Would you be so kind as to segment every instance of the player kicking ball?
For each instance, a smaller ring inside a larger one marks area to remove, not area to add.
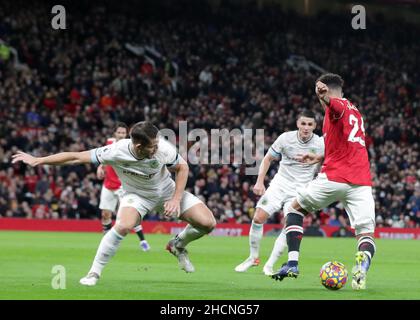
[[[112,166],[108,165],[104,165],[100,164],[97,169],[97,175],[98,179],[104,180],[101,192],[99,208],[101,209],[101,219],[103,231],[104,234],[108,232],[112,227],[112,221],[113,213],[117,211],[120,196],[123,194],[123,190],[121,186],[121,182]],[[127,137],[128,131],[128,127],[125,123],[117,122],[113,134],[112,138],[107,139],[106,145],[109,145]],[[150,246],[145,238],[141,223],[133,228],[139,238],[140,242],[140,248],[144,251],[150,251]]]
[[[352,271],[352,288],[356,290],[365,289],[367,273],[376,250],[374,239],[375,221],[375,214],[374,201],[372,193],[370,169],[367,150],[365,144],[365,134],[363,118],[358,110],[351,102],[344,98],[342,93],[343,81],[339,75],[333,74],[324,74],[316,82],[316,93],[325,111],[323,130],[325,145],[325,159],[322,166],[321,172],[316,179],[310,182],[306,188],[297,189],[297,196],[290,206],[286,224],[286,235],[288,247],[288,260],[272,278],[282,280],[286,277],[297,277],[299,273],[298,266],[300,244],[303,234],[303,218],[309,212],[318,210],[338,201],[342,203],[349,217],[351,227],[355,229],[358,250],[356,254],[355,266]],[[322,161],[322,157],[308,152],[300,158],[302,162],[311,164]]]
[[[151,122],[139,122],[130,129],[130,139],[123,139],[110,145],[87,151],[79,152],[65,152],[38,158],[22,152],[13,155],[13,163],[21,161],[32,166],[47,164],[52,165],[83,164],[93,163],[98,164],[112,165],[121,181],[124,192],[120,204],[115,225],[106,233],[102,239],[90,270],[86,276],[80,280],[81,285],[94,286],[100,278],[104,268],[117,251],[122,241],[132,228],[141,223],[142,218],[150,211],[155,210],[162,212],[167,216],[174,216],[189,223],[184,230],[170,240],[166,247],[169,252],[177,257],[180,267],[186,272],[195,272],[194,267],[189,259],[186,247],[189,243],[200,238],[214,229],[216,222],[212,213],[202,201],[190,193],[185,191],[189,169],[188,165],[177,152],[174,146],[164,139],[159,137],[158,130]],[[175,182],[171,177],[169,170],[176,172]]]
[[[283,133],[275,141],[265,156],[260,166],[257,180],[253,190],[256,195],[262,196],[257,204],[255,214],[253,218],[249,234],[250,255],[247,259],[236,267],[234,271],[241,272],[245,272],[250,268],[254,266],[258,266],[260,262],[259,255],[260,243],[263,236],[263,226],[271,215],[283,208],[288,208],[296,194],[296,188],[304,186],[312,180],[320,167],[316,164],[306,164],[298,161],[297,158],[300,154],[311,152],[320,156],[324,155],[324,143],[323,138],[313,133],[316,127],[316,121],[314,113],[310,111],[305,111],[298,116],[297,121],[298,130]],[[283,229],[275,242],[270,257],[263,267],[264,274],[270,276],[274,274],[274,265],[287,247],[285,230]],[[266,190],[264,184],[264,180],[271,163],[273,160],[277,160],[281,157],[280,165],[277,173]]]

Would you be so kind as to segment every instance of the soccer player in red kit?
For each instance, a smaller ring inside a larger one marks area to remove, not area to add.
[[[97,169],[97,177],[104,180],[101,192],[99,208],[101,209],[101,220],[104,234],[112,228],[112,220],[113,212],[116,212],[119,201],[119,199],[123,192],[121,186],[121,182],[111,165],[99,165]],[[111,144],[127,137],[128,129],[127,125],[121,122],[117,122],[112,137],[107,140],[106,145]],[[147,251],[150,250],[150,246],[145,238],[141,223],[134,228],[134,230],[140,239],[140,246],[143,251]]]
[[[303,218],[309,212],[317,211],[337,201],[342,203],[349,217],[350,223],[356,234],[358,250],[356,254],[356,263],[352,271],[353,275],[352,284],[354,290],[366,289],[366,276],[376,249],[374,240],[375,218],[374,201],[372,193],[370,169],[367,150],[365,144],[365,134],[363,118],[357,108],[348,100],[344,98],[342,93],[343,81],[339,75],[329,73],[321,76],[316,82],[316,94],[325,111],[323,130],[325,145],[325,157],[320,174],[304,188],[297,190],[297,196],[289,207],[285,229],[288,247],[288,262],[283,265],[277,273],[272,276],[275,280],[282,280],[286,277],[297,277],[299,273],[298,264],[300,243],[303,235]],[[309,164],[322,161],[324,157],[309,153],[300,156],[301,161]]]

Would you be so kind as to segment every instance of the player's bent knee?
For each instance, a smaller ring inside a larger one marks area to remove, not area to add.
[[[216,220],[213,214],[209,208],[205,205],[203,203],[199,203],[185,211],[181,216],[180,219],[186,221],[196,228],[201,230],[206,233],[210,233],[216,226]]]
[[[286,214],[293,213],[297,215],[301,215],[300,216],[304,217],[308,212],[302,208],[296,200],[287,208],[286,209]]]
[[[213,231],[215,229],[216,225],[216,221],[214,217],[210,218],[212,219],[208,219],[205,224],[201,226],[201,229],[207,233],[209,233]]]
[[[130,233],[133,227],[135,227],[130,224],[126,223],[117,222],[114,227],[117,232],[122,236],[125,236]]]
[[[107,220],[112,218],[112,212],[108,210],[102,210],[102,219]]]
[[[266,223],[269,215],[263,210],[259,208],[257,208],[256,212],[253,218],[253,222],[257,224],[262,224]]]

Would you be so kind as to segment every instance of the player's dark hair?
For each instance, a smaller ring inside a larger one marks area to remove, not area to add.
[[[316,82],[320,81],[327,85],[329,87],[333,89],[342,89],[344,84],[344,80],[342,79],[340,75],[331,73],[327,73],[322,75],[316,80]]]
[[[123,122],[116,122],[115,126],[114,124],[114,128],[113,132],[115,132],[119,129],[117,128],[125,128],[127,131],[128,133],[128,126]]]
[[[159,131],[159,129],[150,122],[146,121],[142,121],[137,123],[133,125],[130,131],[130,136],[134,144],[140,143],[143,146],[148,146],[151,142],[151,140],[156,138]]]
[[[297,119],[299,120],[302,117],[311,118],[316,119],[316,117],[314,112],[309,110],[305,110],[301,112],[300,112]]]

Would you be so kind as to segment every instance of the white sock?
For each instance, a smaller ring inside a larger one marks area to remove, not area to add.
[[[286,235],[283,229],[279,235],[276,240],[272,251],[268,261],[267,261],[266,265],[273,267],[279,258],[283,253],[288,246],[287,247],[287,242]]]
[[[184,229],[184,230],[177,235],[176,240],[177,238],[176,247],[181,248],[185,248],[186,245],[191,242],[200,238],[206,234],[208,233],[204,231],[194,227],[192,225],[188,224]]]
[[[142,230],[143,230],[143,229],[141,224],[138,225],[132,229],[136,232],[136,233]]]
[[[120,244],[124,237],[118,234],[114,227],[108,233],[104,235],[99,246],[91,268],[89,272],[94,272],[100,275],[104,267],[115,254]]]
[[[298,261],[299,259],[299,251],[290,251],[288,254],[288,261]]]
[[[263,224],[258,224],[253,221],[250,228],[249,237],[250,253],[250,257],[255,259],[259,257],[259,254],[260,242],[263,236]]]

